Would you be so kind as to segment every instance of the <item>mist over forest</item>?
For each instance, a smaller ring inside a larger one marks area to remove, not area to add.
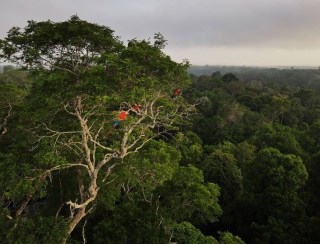
[[[189,73],[197,76],[204,75],[209,75],[213,73],[218,71],[223,75],[227,73],[231,73],[236,74],[239,79],[245,81],[250,81],[257,80],[255,81],[273,82],[280,85],[288,85],[292,87],[302,87],[319,88],[320,78],[320,71],[319,67],[261,67],[239,66],[212,66],[209,65],[205,66],[191,66],[188,71]]]

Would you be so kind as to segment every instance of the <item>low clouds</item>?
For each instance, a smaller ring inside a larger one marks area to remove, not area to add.
[[[13,26],[25,26],[28,19],[41,20],[51,19],[55,21],[62,21],[68,19],[71,15],[76,14],[83,19],[103,25],[109,26],[124,41],[133,38],[139,39],[152,37],[155,32],[161,32],[169,42],[168,51],[180,57],[181,50],[185,50],[186,57],[192,61],[199,59],[194,57],[197,49],[201,54],[203,50],[212,51],[223,50],[227,56],[232,56],[228,50],[256,50],[256,54],[260,50],[264,57],[268,52],[264,50],[277,50],[277,53],[298,53],[305,54],[309,52],[315,63],[320,61],[315,59],[311,52],[318,52],[320,48],[320,34],[319,30],[320,16],[317,12],[320,8],[320,1],[316,0],[203,0],[138,0],[134,1],[126,0],[100,0],[92,1],[80,0],[76,1],[52,0],[43,1],[37,0],[8,0],[1,5],[2,11],[0,18],[0,37],[4,37],[6,32]],[[230,65],[236,61],[229,60]],[[215,62],[208,58],[207,62]],[[253,59],[247,57],[248,62]]]

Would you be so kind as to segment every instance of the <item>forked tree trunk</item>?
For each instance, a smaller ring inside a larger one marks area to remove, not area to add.
[[[69,238],[70,235],[78,224],[82,219],[82,218],[86,216],[86,209],[84,208],[80,209],[79,209],[75,216],[72,219],[68,227],[66,236],[65,237],[63,241],[63,243],[66,243],[68,238]]]
[[[67,234],[70,235],[81,220],[82,218],[86,216],[86,209],[84,208],[81,209],[80,208],[74,217],[71,221],[70,225],[69,225]]]
[[[71,203],[73,202],[68,202],[68,203],[72,209],[72,207],[76,208],[72,211],[76,211],[75,215],[74,216],[73,214],[67,229],[67,235],[64,241],[64,243],[65,243],[70,235],[79,223],[87,214],[86,210],[89,204],[95,201],[98,192],[97,183],[96,185],[97,177],[97,172],[96,172],[90,176],[91,180],[90,185],[87,191],[85,193],[84,188],[84,186],[82,182],[82,180],[80,180],[79,185],[79,190],[81,198],[81,204]]]

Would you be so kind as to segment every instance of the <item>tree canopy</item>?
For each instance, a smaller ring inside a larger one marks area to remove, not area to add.
[[[175,223],[192,219],[216,221],[221,212],[218,203],[219,187],[213,183],[207,184],[203,181],[202,172],[196,168],[179,166],[180,152],[168,143],[195,111],[195,105],[190,104],[174,90],[184,89],[191,83],[187,72],[188,62],[176,63],[162,51],[166,41],[161,34],[155,34],[154,43],[143,40],[131,40],[126,47],[108,27],[90,23],[73,15],[69,20],[62,22],[45,21],[41,22],[30,21],[24,29],[13,27],[5,39],[1,40],[0,58],[15,64],[28,72],[32,84],[22,96],[14,91],[13,95],[24,101],[11,119],[12,103],[7,103],[8,109],[1,114],[5,132],[1,142],[1,167],[2,209],[6,219],[11,221],[2,234],[2,238],[17,243],[27,236],[29,242],[64,242],[73,238],[88,238],[105,241],[112,240],[97,233],[77,234],[88,222],[88,228],[104,231],[114,228],[131,230],[131,226],[120,220],[130,213],[135,217],[131,221],[138,223],[137,214],[146,213],[143,226],[139,226],[122,236],[140,242],[144,237],[140,235],[144,225],[150,238],[170,238],[172,227]],[[99,219],[98,211],[107,212],[107,217],[98,221],[98,225],[94,227],[94,219]],[[54,230],[55,237],[48,236],[48,229]],[[194,174],[194,180],[190,181],[189,175]],[[40,220],[34,212],[42,214]],[[178,188],[173,196],[172,188]],[[35,235],[27,235],[33,230]]]
[[[159,32],[155,34],[153,40],[141,40],[133,39],[124,44],[110,28],[72,16],[67,21],[29,21],[25,28],[13,27],[0,42],[0,60],[13,64],[5,66],[0,74],[0,202],[0,239],[7,243],[208,243],[319,243],[320,203],[319,191],[320,97],[316,76],[318,71],[310,71],[306,77],[312,77],[308,87],[295,81],[293,73],[300,77],[300,72],[271,70],[266,74],[261,72],[261,79],[252,78],[259,74],[250,69],[251,75],[238,72],[231,72],[220,66],[221,72],[188,74],[189,62],[175,62],[164,51],[166,40]],[[282,81],[269,82],[272,75]]]

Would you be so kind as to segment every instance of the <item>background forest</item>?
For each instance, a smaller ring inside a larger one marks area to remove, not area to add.
[[[125,45],[115,37],[109,28],[89,23],[74,16],[64,22],[29,22],[25,29],[12,28],[5,39],[0,41],[0,58],[11,62],[18,66],[4,66],[0,78],[0,188],[1,192],[0,227],[0,243],[245,243],[320,243],[320,180],[319,176],[320,118],[319,70],[307,70],[251,69],[253,78],[236,72],[214,70],[208,74],[189,66],[188,62],[176,63],[162,51],[167,42],[161,34],[155,34],[153,42],[133,39]],[[271,78],[285,73],[280,79]],[[268,78],[257,74],[268,73]]]

